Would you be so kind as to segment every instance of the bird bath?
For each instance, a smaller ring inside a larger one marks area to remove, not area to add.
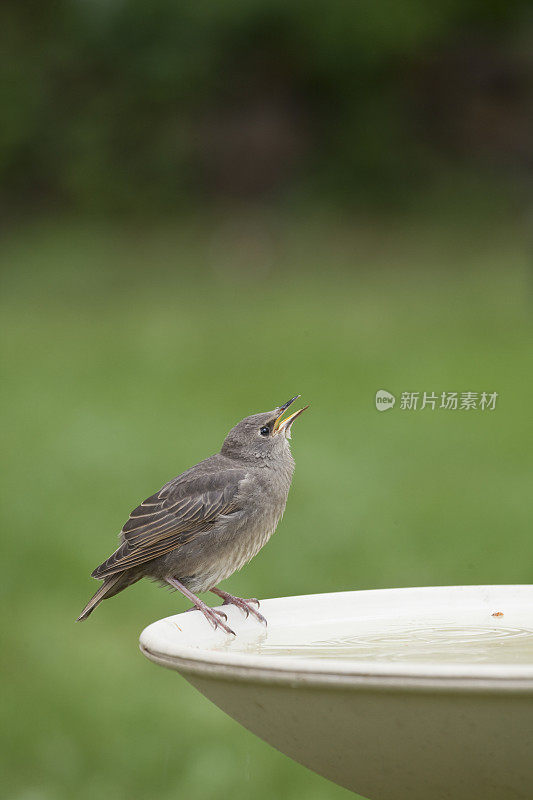
[[[151,624],[140,635],[141,650],[150,660],[179,672],[215,704],[254,733],[295,760],[335,782],[373,800],[530,800],[533,795],[533,585],[404,588],[289,597],[261,601],[261,612],[269,619],[267,629],[234,607],[224,607],[236,637],[212,629],[200,612],[179,614]]]

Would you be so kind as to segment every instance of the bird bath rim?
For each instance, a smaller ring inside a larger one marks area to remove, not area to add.
[[[201,676],[219,679],[282,684],[294,686],[325,686],[415,690],[524,692],[533,694],[533,664],[408,661],[399,662],[343,660],[243,652],[231,652],[233,637],[211,628],[201,614],[192,612],[175,615],[152,623],[140,635],[140,649],[151,661],[189,676]],[[365,590],[274,598],[261,601],[261,609],[272,627],[309,627],[309,613],[318,622],[339,622],[357,619],[378,620],[394,614],[398,603],[405,619],[428,608],[459,616],[464,608],[485,614],[494,626],[499,623],[490,615],[503,609],[506,614],[513,608],[532,607],[531,622],[533,628],[533,585],[442,586]],[[256,620],[246,619],[237,608],[224,606],[238,635],[252,637],[262,628]]]

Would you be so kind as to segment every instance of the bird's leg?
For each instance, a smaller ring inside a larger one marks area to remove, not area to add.
[[[227,620],[227,616],[224,612],[211,608],[193,593],[184,586],[181,582],[174,578],[166,578],[167,583],[176,589],[193,602],[195,609],[200,610],[215,629],[219,626],[228,633],[235,635],[235,632],[221,619]]]
[[[259,601],[255,598],[243,599],[232,595],[215,587],[214,587],[209,590],[223,599],[223,604],[233,604],[245,612],[247,618],[250,613],[267,626],[267,620],[257,609],[253,607],[252,603],[259,605]]]

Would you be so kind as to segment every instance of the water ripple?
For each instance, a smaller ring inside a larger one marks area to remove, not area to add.
[[[414,661],[421,662],[504,663],[533,664],[533,629],[519,627],[471,625],[467,626],[445,625],[433,627],[419,625],[379,631],[337,636],[300,643],[282,644],[269,642],[268,637],[247,647],[248,653],[252,650],[266,656],[284,656],[359,661],[376,661],[395,662]]]

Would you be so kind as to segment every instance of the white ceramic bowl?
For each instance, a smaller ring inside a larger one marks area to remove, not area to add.
[[[467,586],[393,589],[291,597],[263,600],[260,609],[268,620],[268,629],[232,606],[224,608],[237,637],[213,630],[200,612],[181,614],[155,622],[144,630],[139,643],[144,654],[154,662],[176,670],[233,718],[287,755],[333,781],[374,800],[529,800],[533,797],[533,586]]]

